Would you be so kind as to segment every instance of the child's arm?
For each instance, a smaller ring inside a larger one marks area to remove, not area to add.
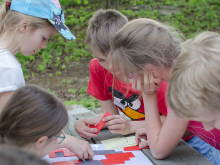
[[[84,138],[89,139],[93,137],[94,137],[98,136],[95,134],[97,130],[94,128],[89,128],[88,125],[94,125],[98,122],[100,121],[100,120],[107,111],[114,115],[118,114],[118,112],[117,107],[113,104],[112,100],[109,100],[105,101],[100,101],[100,102],[102,113],[92,118],[86,119],[78,120],[74,123],[74,127],[76,131],[80,136]],[[106,126],[102,127],[105,128],[106,128]]]
[[[10,97],[13,93],[13,91],[8,91],[10,92],[4,92],[0,93],[0,113],[6,103],[9,99]]]
[[[66,148],[70,150],[71,152],[75,153],[78,158],[83,159],[91,159],[94,155],[94,153],[91,147],[88,142],[77,138],[72,136],[68,135],[65,134],[66,137],[62,143],[57,146],[57,150],[59,148]]]
[[[162,159],[169,155],[173,150],[176,146],[186,130],[188,123],[188,121],[177,117],[172,113],[168,113],[168,115],[163,125],[162,127],[162,125],[158,111],[157,88],[158,88],[157,84],[161,84],[160,83],[161,80],[157,79],[155,79],[152,72],[147,72],[146,70],[144,77],[144,87],[140,87],[142,86],[140,81],[134,82],[134,87],[140,90],[141,88],[144,101],[145,109],[145,115],[146,127],[147,137],[148,141],[145,143],[148,143],[150,147],[153,156],[157,159]]]

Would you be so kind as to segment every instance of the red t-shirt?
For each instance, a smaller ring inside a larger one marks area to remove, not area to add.
[[[140,94],[140,91],[135,91],[137,90],[132,89],[132,84],[128,84],[120,81],[109,72],[100,65],[97,59],[92,59],[94,60],[91,60],[89,69],[90,71],[90,77],[87,92],[99,100],[104,101],[111,99],[114,103],[123,113],[129,117],[134,120],[145,120],[144,105],[143,100]],[[164,82],[162,82],[160,87],[157,92],[158,92],[158,106],[160,114],[167,115],[167,109],[165,99],[168,83]]]

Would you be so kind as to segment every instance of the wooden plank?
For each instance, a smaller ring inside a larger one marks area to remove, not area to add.
[[[110,139],[118,137],[125,137],[123,135],[119,134],[113,134],[108,131],[108,129],[104,129],[102,130],[98,133],[97,137],[92,138],[91,140],[92,140],[94,144],[102,144],[101,141],[104,140]]]
[[[213,163],[211,162],[198,152],[193,148],[186,143],[185,141],[181,140],[177,146],[174,150],[169,156],[164,159],[160,160],[155,159],[152,155],[150,149],[143,149],[142,152],[150,159],[153,164],[158,165],[213,165]]]

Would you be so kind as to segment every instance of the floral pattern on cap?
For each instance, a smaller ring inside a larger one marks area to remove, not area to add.
[[[52,0],[53,6],[53,20],[49,20],[62,35],[64,37],[69,40],[72,40],[77,39],[75,37],[64,23],[65,23],[64,15],[62,9],[57,6],[57,3],[59,6],[59,1],[57,0]]]
[[[61,6],[59,2],[59,0],[52,0],[52,4],[53,3],[59,8],[61,8]]]

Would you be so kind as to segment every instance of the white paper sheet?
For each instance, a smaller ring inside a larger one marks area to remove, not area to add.
[[[149,165],[153,165],[147,157],[143,154],[141,150],[137,150],[139,151],[127,151],[133,153],[135,157],[131,158],[130,157],[130,161],[125,161],[125,164],[117,164],[120,165]],[[65,157],[51,158],[50,159],[48,155],[43,158],[41,158],[51,164],[54,162],[67,161],[78,160],[78,158],[76,156],[72,157]],[[93,150],[106,150],[104,146],[101,144],[90,144]],[[106,159],[104,155],[96,155],[91,159],[96,160]],[[123,148],[121,149],[115,149],[116,153],[118,151],[120,151],[127,152],[123,150]]]

